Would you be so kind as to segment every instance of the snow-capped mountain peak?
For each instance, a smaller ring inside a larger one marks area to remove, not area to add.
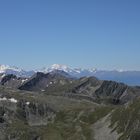
[[[4,65],[0,65],[0,73],[4,73],[9,70],[20,72],[24,71],[23,70],[19,68],[14,66]]]
[[[0,73],[4,73],[8,70],[16,70],[20,71],[20,70],[14,67],[11,67],[7,65],[0,65]]]
[[[52,66],[48,68],[44,68],[39,71],[42,72],[46,73],[51,72],[55,70],[58,70],[63,71],[69,73],[73,72],[73,69],[68,67],[69,66],[57,64],[53,64]]]
[[[6,69],[9,69],[9,66],[7,65],[0,65],[0,73],[4,73]]]
[[[88,71],[96,73],[94,72],[97,72],[97,69],[95,68],[91,68],[89,69],[88,70]]]
[[[5,65],[0,65],[0,74],[13,74],[19,77],[28,77],[32,76],[32,74],[36,73],[33,71],[26,71],[17,67],[13,66]]]
[[[63,71],[71,75],[76,77],[89,76],[93,75],[93,73],[96,73],[97,69],[93,68],[89,69],[75,68],[71,68],[65,65],[55,64],[52,65],[52,66],[48,68],[44,68],[38,71],[45,73],[51,72],[55,70],[58,70]]]
[[[19,77],[30,77],[37,72],[41,72],[46,73],[52,72],[56,70],[63,71],[73,77],[77,77],[78,78],[86,76],[86,77],[93,76],[94,76],[102,80],[111,80],[115,81],[122,82],[129,84],[136,85],[140,85],[140,71],[133,71],[115,70],[98,70],[94,68],[87,69],[79,68],[72,68],[65,65],[53,64],[51,67],[47,67],[40,70],[33,71],[35,70],[27,71],[16,67],[5,65],[0,65],[0,78],[8,74],[13,74]]]
[[[58,70],[69,71],[70,67],[69,69],[66,65],[54,64],[53,64],[50,69],[54,70]]]

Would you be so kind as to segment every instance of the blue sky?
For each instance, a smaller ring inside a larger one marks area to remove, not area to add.
[[[140,1],[138,0],[1,0],[0,3],[0,64],[14,65],[28,69],[44,67],[55,63],[64,64],[74,67],[95,67],[99,69],[117,69],[140,70]]]

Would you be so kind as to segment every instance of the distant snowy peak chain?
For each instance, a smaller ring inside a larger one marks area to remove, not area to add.
[[[59,70],[63,71],[67,73],[73,77],[77,77],[77,78],[94,76],[98,78],[98,79],[105,80],[109,80],[114,81],[121,82],[131,85],[140,85],[140,71],[132,71],[116,70],[98,70],[95,68],[88,69],[76,68],[71,68],[65,65],[54,64],[54,65],[50,66],[52,67],[41,69],[40,72],[46,73],[51,72],[55,70]]]
[[[13,74],[19,77],[28,77],[32,76],[35,72],[36,71],[26,71],[17,67],[13,66],[4,65],[0,65],[0,74]]]
[[[14,74],[18,76],[30,77],[31,76],[36,72],[41,72],[46,73],[51,72],[55,70],[58,70],[63,71],[73,76],[77,77],[88,76],[92,76],[97,73],[99,72],[103,73],[107,71],[96,70],[98,69],[94,68],[87,69],[77,68],[71,68],[65,65],[59,64],[53,64],[52,66],[43,68],[43,69],[38,70],[34,71],[35,70],[29,71],[27,71],[14,66],[2,65],[0,65],[0,73],[10,74]],[[115,71],[118,72],[124,72],[122,71]]]
[[[61,70],[65,72],[72,72],[73,70],[67,66],[66,65],[54,64],[49,68],[47,69],[51,71],[56,70]]]
[[[110,80],[114,81],[123,82],[130,85],[140,85],[140,71],[132,71],[114,70],[111,71],[107,70],[98,70],[95,68],[88,69],[76,68],[72,68],[65,65],[54,64],[50,67],[48,67],[38,70],[33,70],[29,71],[21,69],[16,67],[5,65],[0,65],[0,78],[1,78],[5,75],[9,74],[13,74],[19,77],[25,77],[27,78],[33,76],[36,72],[40,72],[47,73],[52,72],[56,70],[63,71],[69,75],[73,77],[75,77],[80,78],[85,76],[87,77],[94,76],[102,80]]]
[[[108,73],[115,73],[113,72],[118,73],[129,72],[129,71],[117,70],[108,71],[106,70],[98,70],[95,68],[86,69],[80,68],[73,68],[66,66],[68,65],[56,64],[51,65],[53,66],[43,68],[39,70],[32,70],[30,71],[24,70],[14,66],[4,65],[0,65],[0,73],[13,74],[17,75],[17,74],[21,76],[24,75],[28,74],[29,77],[30,75],[35,73],[36,72],[41,72],[46,73],[54,71],[54,70],[58,70],[63,71],[69,74],[75,75],[80,74],[78,75],[82,74],[89,76],[96,73],[100,73],[98,72],[102,73],[102,74],[107,72]],[[131,72],[135,72],[133,71],[131,71]]]
[[[65,65],[55,64],[52,65],[52,66],[48,68],[44,68],[41,70],[40,71],[45,73],[50,72],[56,70],[60,70],[66,72],[70,74],[76,74],[87,71],[90,72],[96,72],[97,69],[94,68],[90,69],[74,68],[71,68]]]
[[[66,65],[54,64],[50,67],[53,69],[62,69],[66,70],[69,69]]]
[[[2,65],[0,65],[0,73],[3,73],[8,70],[11,70],[19,72],[23,71],[23,70],[18,68],[14,66]]]

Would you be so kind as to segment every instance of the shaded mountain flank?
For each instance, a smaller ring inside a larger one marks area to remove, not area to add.
[[[66,96],[67,94],[72,96],[76,95],[87,97],[93,98],[96,101],[106,101],[114,103],[114,104],[125,103],[128,101],[130,101],[139,96],[140,88],[138,87],[133,87],[125,85],[125,84],[112,81],[103,81],[99,80],[95,77],[84,77],[79,79],[75,79],[71,77],[70,77],[63,72],[57,71],[58,72],[53,72],[45,74],[43,73],[37,73],[27,81],[20,86],[19,89],[21,90],[34,91],[38,91],[48,93],[53,92],[57,93],[61,92],[62,93]]]
[[[28,78],[24,78],[18,77],[12,74],[8,74],[10,75],[6,75],[1,78],[0,83],[1,85],[11,88],[17,88],[23,84],[27,79]]]

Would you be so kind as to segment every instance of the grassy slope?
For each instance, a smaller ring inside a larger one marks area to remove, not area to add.
[[[48,95],[38,94],[35,95],[29,92],[26,93],[22,91],[14,91],[9,89],[5,89],[1,88],[0,93],[8,97],[12,97],[18,100],[24,99],[25,100],[31,102],[47,103],[57,111],[55,119],[53,123],[48,124],[48,126],[41,126],[37,127],[29,126],[27,122],[22,117],[20,118],[15,118],[15,120],[10,124],[6,127],[6,132],[7,134],[11,134],[11,138],[15,139],[15,137],[20,140],[32,140],[30,139],[35,138],[40,135],[42,140],[94,140],[92,139],[93,133],[91,127],[91,125],[101,118],[108,114],[112,109],[111,107],[105,106],[100,106],[97,104],[84,100],[80,100],[70,99],[66,97]],[[21,112],[19,108],[17,108],[17,114]]]
[[[83,140],[92,140],[92,136],[94,132],[92,132],[91,127],[92,123],[93,124],[108,114],[113,110],[114,110],[112,114],[111,115],[111,123],[110,127],[117,131],[121,135],[120,140],[139,140],[140,136],[140,99],[138,99],[129,105],[125,106],[118,106],[114,108],[114,106],[109,105],[105,106],[101,105],[100,106],[91,102],[84,100],[79,100],[69,99],[66,97],[62,97],[49,95],[37,94],[35,95],[30,92],[27,92],[27,94],[23,91],[16,91],[8,89],[4,89],[3,87],[0,87],[0,94],[5,96],[12,97],[13,97],[19,100],[22,99],[32,102],[47,103],[57,110],[56,117],[54,121],[54,123],[50,123],[48,126],[32,127],[27,124],[28,123],[21,119],[16,120],[11,124],[8,125],[6,131],[8,135],[10,133],[13,138],[18,136],[18,138],[16,139],[23,140],[29,140],[34,137],[35,138],[40,135],[42,140]]]
[[[127,140],[129,138],[131,140],[139,140],[140,138],[140,99],[135,100],[134,102],[127,106],[121,106],[112,113],[111,118],[111,127],[116,126],[115,129],[116,130],[121,134],[122,132],[122,136],[118,139],[121,140]]]
[[[60,111],[56,114],[56,117],[54,123],[51,123],[47,126],[35,127],[31,127],[21,121],[16,121],[12,124],[10,126],[8,129],[8,133],[10,133],[14,136],[15,134],[16,136],[18,135],[20,140],[27,140],[31,138],[33,136],[32,133],[38,133],[38,135],[40,135],[43,140],[68,140],[66,139],[71,140],[93,140],[92,135],[93,137],[93,133],[91,129],[91,125],[98,120],[103,117],[110,112],[110,108],[105,108],[107,107],[101,108],[103,109],[97,107],[95,110],[96,111],[90,111],[91,112],[87,115],[86,115],[89,111],[85,110],[78,108],[80,109],[73,110],[75,109],[70,110],[66,110]],[[85,120],[85,116],[87,117],[86,119]],[[87,118],[89,118],[91,118],[89,120]]]

